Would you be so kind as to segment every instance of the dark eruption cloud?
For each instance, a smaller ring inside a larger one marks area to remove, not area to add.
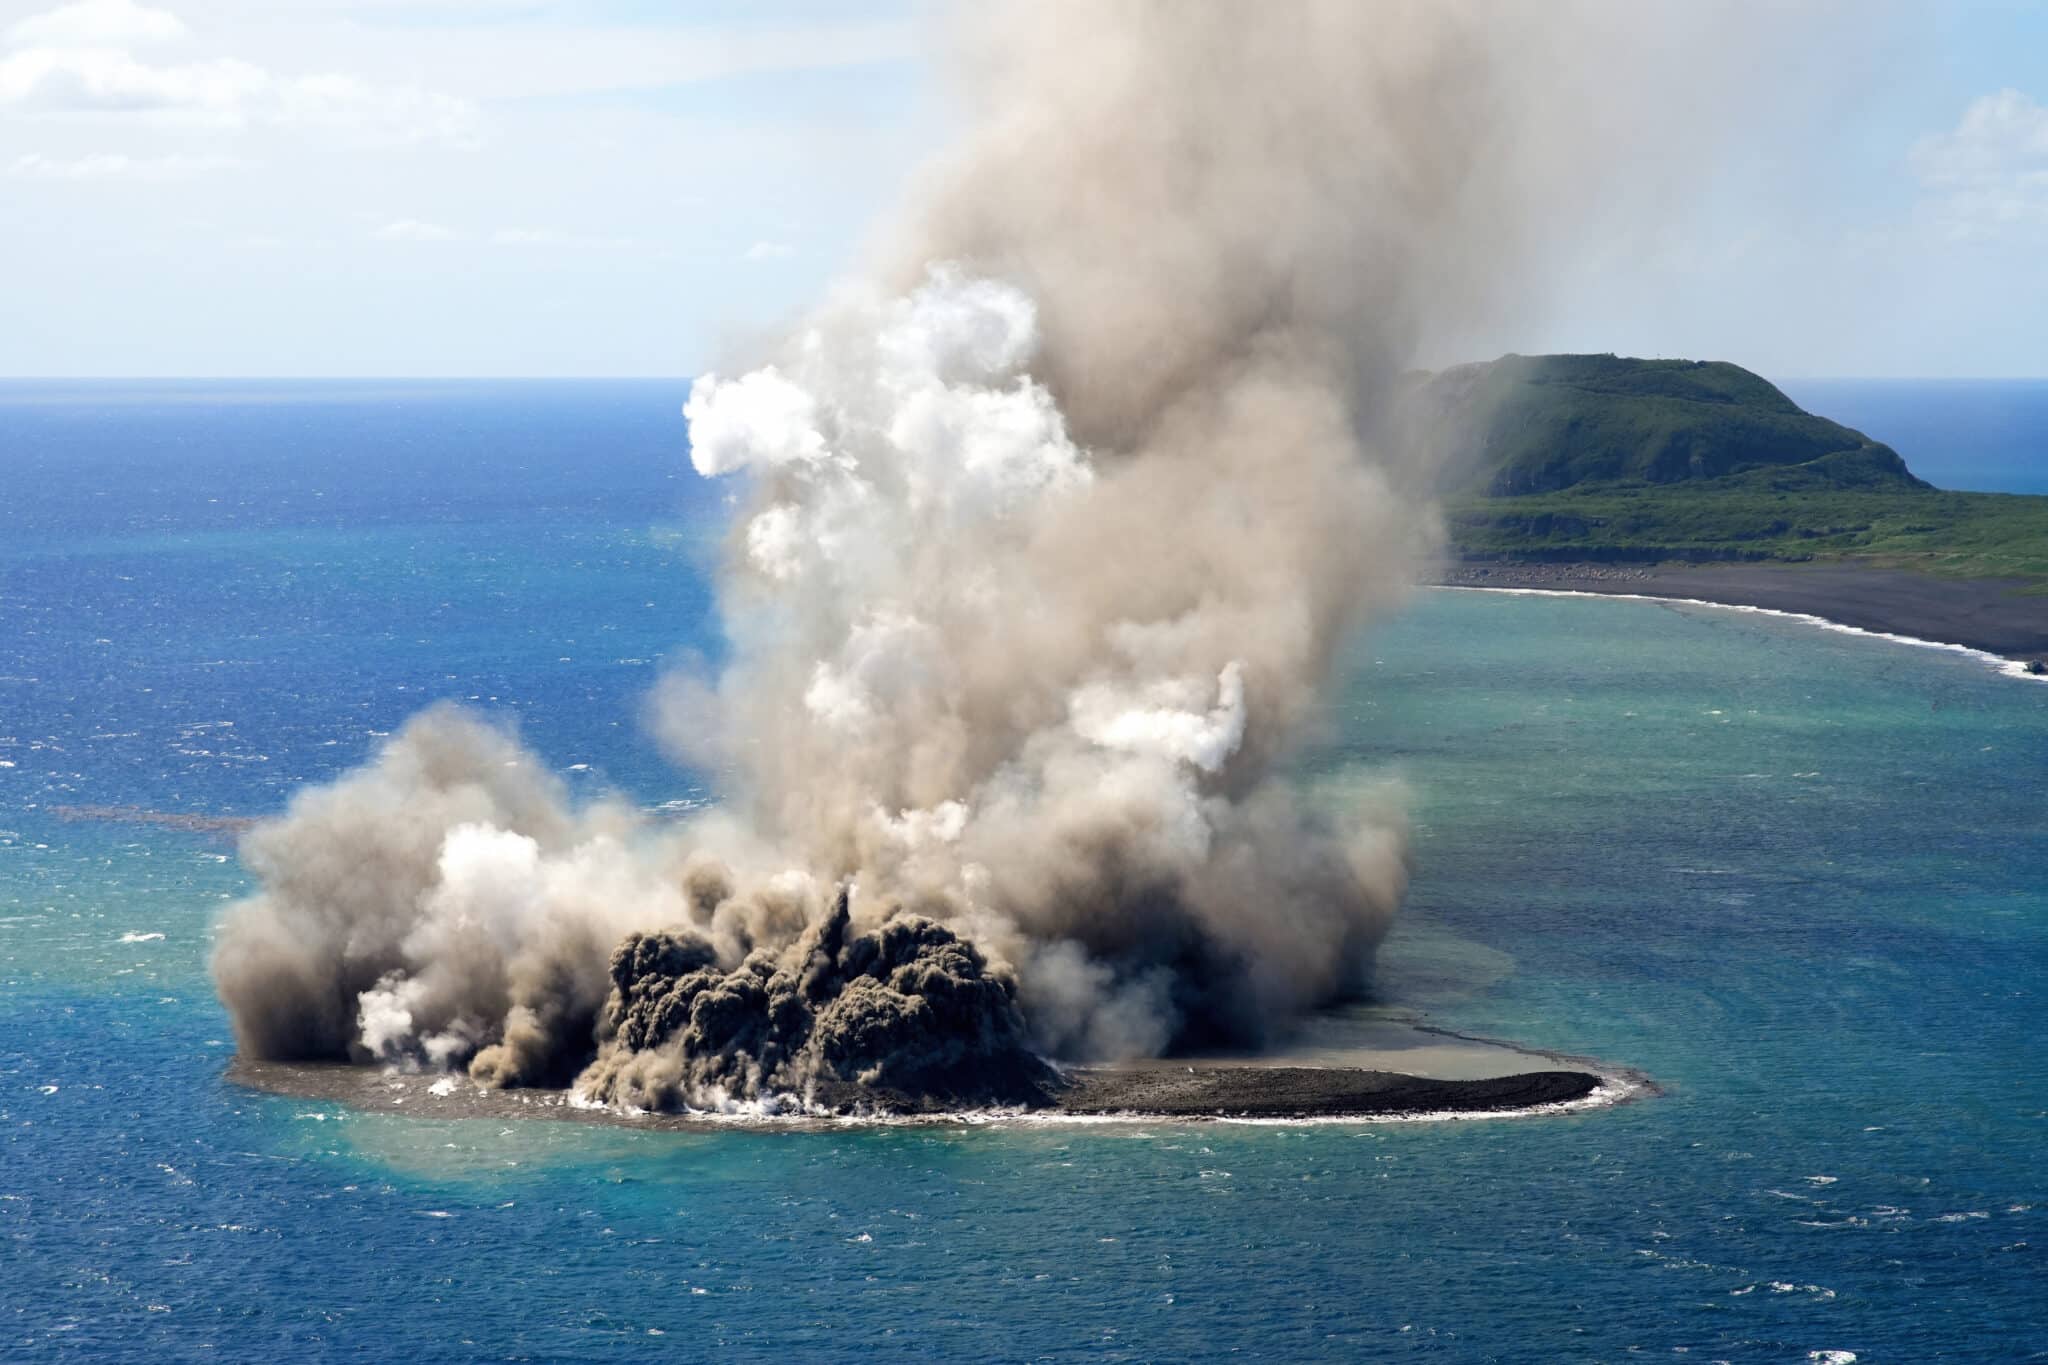
[[[1029,1102],[1053,1077],[1039,1058],[1137,1057],[1208,1042],[1258,1043],[1304,1011],[1359,990],[1407,884],[1407,835],[1397,792],[1353,779],[1304,797],[1281,774],[1319,720],[1336,659],[1357,628],[1395,607],[1439,540],[1418,442],[1395,438],[1384,400],[1420,354],[1523,306],[1565,207],[1599,203],[1596,180],[1675,162],[1670,126],[1602,103],[1615,88],[1649,88],[1690,126],[1716,123],[1678,68],[1711,69],[1710,44],[1663,42],[1632,9],[1306,0],[1284,6],[1051,1],[971,8],[957,50],[964,123],[872,256],[780,344],[694,386],[685,414],[696,471],[742,485],[720,600],[732,649],[722,675],[670,677],[656,699],[658,733],[684,758],[724,775],[725,806],[682,825],[656,824],[615,802],[578,807],[513,738],[453,709],[416,717],[365,769],[300,797],[243,841],[261,888],[223,921],[214,972],[244,1054],[458,1069],[487,1086],[572,1084],[594,1099],[646,1108]]]
[[[852,930],[848,896],[841,892],[830,911],[781,953],[759,949],[732,972],[718,969],[715,950],[700,936],[667,932],[629,935],[610,964],[613,987],[599,1019],[599,1055],[576,1083],[592,1099],[649,1109],[678,1109],[700,1096],[798,1096],[806,1108],[880,1102],[896,1108],[936,1104],[951,1107],[1042,1102],[1058,1083],[1057,1074],[1034,1054],[1008,975],[991,971],[977,949],[937,922],[913,916],[895,917],[864,933]]]
[[[820,886],[797,875],[736,892],[733,871],[620,806],[571,812],[560,787],[504,733],[453,707],[416,717],[369,768],[299,797],[290,813],[250,834],[243,856],[264,881],[264,893],[229,912],[213,966],[245,1054],[270,1060],[327,1059],[458,1069],[487,1086],[572,1086],[593,1099],[644,1108],[818,1107],[1019,1104],[1043,1099],[1058,1077],[1036,1054],[1017,1003],[1015,978],[942,923],[887,909],[871,927],[856,928],[846,888],[819,904]]]

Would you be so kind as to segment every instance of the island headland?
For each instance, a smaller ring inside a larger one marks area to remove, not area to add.
[[[2048,496],[1941,491],[1913,474],[1896,450],[1801,408],[1761,377],[1727,362],[1634,359],[1609,355],[1510,356],[1414,379],[1404,419],[1438,446],[1449,543],[1440,582],[1451,586],[1538,589],[1695,600],[1814,616],[1857,629],[1971,648],[2012,660],[2020,671],[2048,671]]]

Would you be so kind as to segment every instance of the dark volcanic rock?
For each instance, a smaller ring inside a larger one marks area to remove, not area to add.
[[[686,933],[635,934],[622,942],[611,960],[612,990],[600,1018],[599,1052],[577,1087],[597,1099],[659,1110],[704,1107],[719,1101],[793,1094],[825,1108],[922,1112],[996,1105],[1043,1105],[1060,1084],[1056,1071],[1032,1052],[1009,975],[992,970],[976,948],[937,922],[902,914],[866,932],[855,932],[843,892],[831,912],[781,955],[758,951],[730,973],[716,968],[709,945]]]

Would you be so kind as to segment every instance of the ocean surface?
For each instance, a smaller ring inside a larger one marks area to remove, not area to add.
[[[1991,492],[2048,493],[2048,380],[1905,380],[1816,379],[1784,382],[1780,387],[1800,406],[1861,431],[1897,450],[1916,474],[1942,488]]]
[[[204,970],[213,919],[248,883],[224,834],[107,817],[109,810],[254,815],[353,765],[427,701],[457,697],[507,717],[579,789],[621,788],[649,807],[716,799],[715,780],[668,769],[640,727],[641,701],[666,656],[720,650],[708,580],[726,510],[687,470],[676,385],[0,385],[0,1360],[284,1360],[1343,1359],[1453,1361],[2016,1361],[2048,1359],[2048,688],[2000,675],[1980,660],[1707,607],[1436,592],[1359,643],[1299,774],[1310,787],[1402,780],[1419,830],[1414,892],[1379,967],[1379,1010],[1645,1069],[1663,1096],[1575,1116],[1323,1126],[1006,1124],[658,1134],[572,1124],[375,1117],[228,1086],[229,1029]]]

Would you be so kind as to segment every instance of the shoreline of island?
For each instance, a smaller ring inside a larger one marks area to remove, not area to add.
[[[876,1104],[851,1087],[825,1101],[742,1102],[704,1111],[657,1112],[597,1104],[566,1090],[484,1088],[459,1075],[410,1072],[336,1062],[271,1062],[235,1057],[222,1078],[238,1088],[303,1100],[332,1102],[357,1111],[436,1119],[545,1119],[668,1131],[694,1131],[735,1125],[780,1128],[1000,1123],[1221,1122],[1277,1124],[1441,1121],[1560,1114],[1620,1104],[1657,1092],[1644,1078],[1622,1071],[1542,1070],[1474,1080],[1450,1080],[1359,1068],[1246,1065],[1077,1069],[1066,1073],[1067,1084],[1040,1106],[949,1108],[896,1096]]]
[[[2048,681],[2048,650],[2048,595],[2027,595],[2027,580],[1939,578],[1906,570],[1837,563],[1649,564],[1553,563],[1536,560],[1456,563],[1429,586],[1445,589],[1666,601],[1762,612],[1904,644],[1977,654],[2009,676]]]

